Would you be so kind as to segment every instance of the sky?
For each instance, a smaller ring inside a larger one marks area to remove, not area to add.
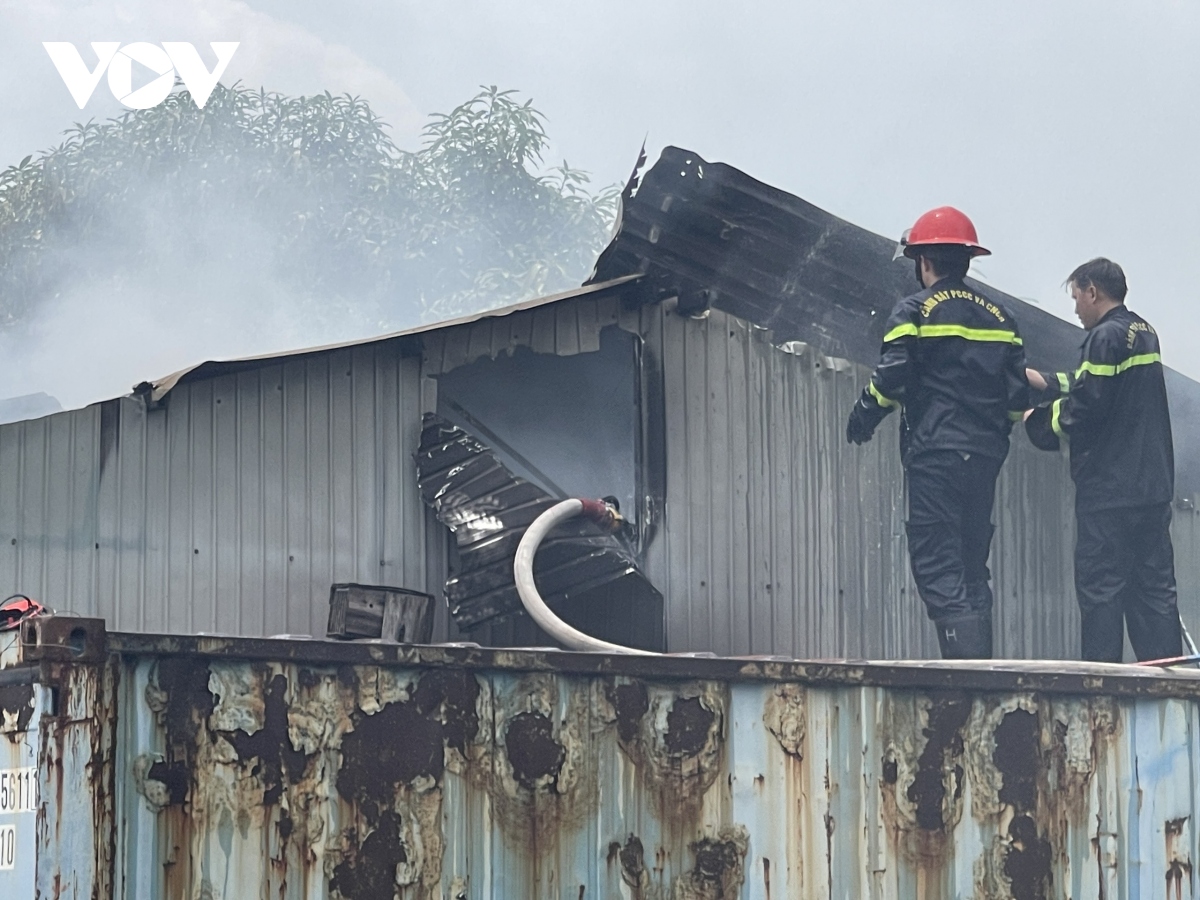
[[[519,90],[547,115],[552,157],[590,171],[596,184],[625,181],[644,139],[652,161],[664,145],[682,146],[713,162],[726,162],[876,233],[898,236],[924,210],[948,203],[968,212],[993,255],[977,264],[975,274],[998,287],[1073,321],[1063,281],[1075,265],[1099,254],[1117,260],[1128,273],[1130,305],[1159,328],[1168,364],[1200,380],[1200,325],[1195,296],[1200,273],[1200,111],[1194,98],[1200,79],[1200,5],[1191,0],[1144,0],[1138,4],[1072,0],[943,0],[731,3],[513,0],[441,0],[437,3],[293,0],[81,3],[0,1],[0,168],[51,145],[73,121],[121,112],[103,82],[84,112],[76,107],[41,45],[41,41],[193,41],[241,41],[224,79],[293,94],[321,91],[362,95],[391,123],[397,144],[415,150],[426,114],[449,110],[487,84]],[[135,380],[154,378],[204,358],[230,354],[219,329],[129,358],[143,369]],[[93,379],[85,389],[57,388],[71,405],[126,391],[128,372],[119,385]],[[55,327],[71,329],[70,315]]]

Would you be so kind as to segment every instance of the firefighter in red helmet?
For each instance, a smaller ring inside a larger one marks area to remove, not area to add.
[[[1009,432],[1030,404],[1024,353],[1016,321],[1003,302],[964,282],[972,257],[988,254],[968,217],[953,207],[941,207],[923,214],[902,239],[896,255],[913,260],[921,290],[899,301],[886,323],[881,357],[847,424],[847,440],[857,445],[868,441],[881,420],[894,410],[901,410],[900,450],[908,487],[907,535],[912,573],[922,601],[935,625],[943,658],[990,658],[992,654],[992,596],[987,565],[993,529],[991,518],[997,476],[1009,449]]]

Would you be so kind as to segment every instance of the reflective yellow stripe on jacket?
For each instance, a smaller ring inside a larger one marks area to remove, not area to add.
[[[880,392],[873,382],[869,382],[868,386],[868,390],[871,395],[876,401],[880,407],[888,408],[893,407],[899,407],[900,404],[896,401],[889,398]]]
[[[1161,354],[1156,352],[1132,356],[1118,364],[1099,364],[1088,361],[1084,361],[1076,372],[1076,378],[1085,373],[1100,376],[1114,376],[1122,373],[1132,368],[1161,362]]]
[[[893,328],[884,337],[885,344],[904,336],[916,336],[920,338],[957,337],[972,341],[1015,344],[1022,345],[1022,339],[1013,332],[1001,329],[977,329],[955,324],[936,324],[917,326],[910,323],[904,323]]]
[[[1061,426],[1060,420],[1061,408],[1064,398],[1059,398],[1052,403],[1051,408],[1051,426],[1053,433],[1063,440],[1067,439],[1067,435]]]

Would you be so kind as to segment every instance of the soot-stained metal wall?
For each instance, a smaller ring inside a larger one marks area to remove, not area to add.
[[[408,900],[546,898],[610,900],[722,900],[829,896],[897,900],[1191,897],[1196,844],[1200,675],[1081,664],[865,665],[698,659],[637,659],[561,653],[108,635],[106,651],[85,661],[41,663],[38,679],[59,691],[60,707],[42,719],[36,865],[40,897],[95,896],[116,900],[264,896],[289,900]]]

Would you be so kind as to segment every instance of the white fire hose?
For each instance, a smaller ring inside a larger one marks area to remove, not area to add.
[[[549,532],[559,524],[578,515],[584,515],[606,530],[611,531],[620,525],[622,520],[615,509],[602,501],[571,499],[561,502],[542,513],[528,528],[517,549],[514,565],[514,573],[517,590],[526,610],[539,627],[555,640],[572,650],[600,652],[618,654],[659,655],[655,653],[608,642],[592,637],[576,629],[560,619],[549,607],[538,592],[533,575],[533,563],[538,547]]]

